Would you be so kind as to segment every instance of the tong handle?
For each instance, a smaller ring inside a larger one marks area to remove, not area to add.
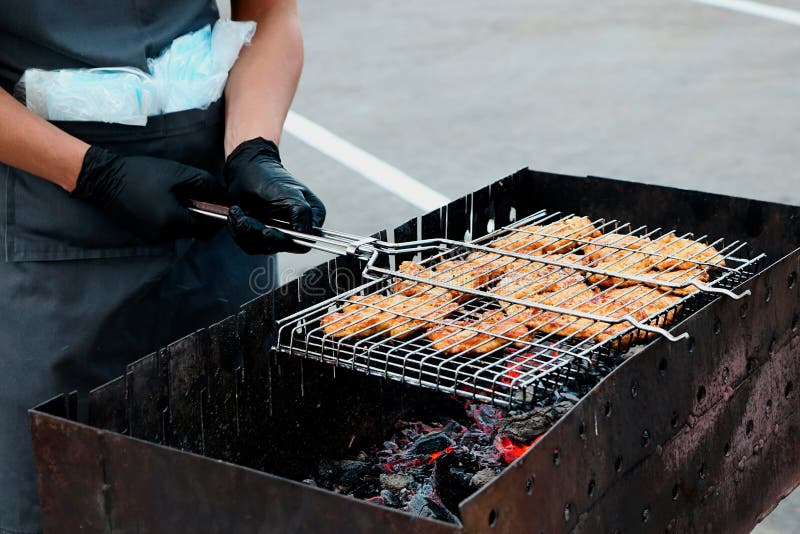
[[[223,220],[227,220],[229,211],[229,207],[212,203],[190,199],[187,202],[187,206],[190,211],[213,218]]]
[[[302,233],[287,228],[289,224],[288,222],[272,219],[268,225],[262,221],[267,227],[277,230],[291,237],[293,242],[302,246],[335,254],[348,254],[360,256],[366,253],[372,255],[373,250],[360,250],[363,246],[375,242],[375,238],[369,238],[318,228],[314,228],[320,235]],[[222,205],[196,200],[187,200],[187,207],[192,212],[212,218],[227,221],[230,207]]]

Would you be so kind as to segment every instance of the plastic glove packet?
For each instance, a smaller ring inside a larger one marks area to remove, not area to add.
[[[86,69],[64,69],[52,71],[27,68],[14,92],[31,111],[48,120],[75,121],[94,121],[132,125],[146,125],[148,116],[206,107],[221,97],[227,80],[228,72],[237,59],[242,46],[249,44],[255,31],[255,22],[219,21],[215,23],[213,29],[208,25],[196,31],[177,38],[158,57],[147,60],[149,73],[129,67]]]

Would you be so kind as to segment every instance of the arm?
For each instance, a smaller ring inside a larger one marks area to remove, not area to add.
[[[303,45],[296,0],[234,0],[232,7],[233,20],[251,20],[257,23],[256,33],[250,46],[244,48],[229,75],[225,95],[226,113],[225,153],[227,157],[242,142],[259,137],[279,143],[284,121],[295,92],[303,65]]]
[[[244,251],[253,254],[275,253],[279,251],[304,252],[309,249],[295,245],[284,233],[265,227],[261,221],[273,218],[287,221],[294,230],[307,233],[324,223],[325,207],[319,198],[304,185],[296,180],[282,165],[277,146],[286,116],[297,86],[303,62],[303,47],[296,0],[234,0],[233,18],[239,20],[254,20],[257,24],[255,36],[250,46],[244,49],[229,75],[226,89],[225,174],[228,201],[234,204],[230,211],[229,226],[236,241]],[[239,206],[247,210],[248,216]]]
[[[179,202],[181,197],[213,199],[220,195],[218,180],[207,172],[170,161],[144,157],[121,157],[77,139],[31,112],[6,92],[0,89],[0,162],[22,170],[58,185],[70,193],[71,197],[91,203],[147,241],[157,241],[205,234],[210,230]]]
[[[5,91],[0,88],[0,162],[7,164],[48,180],[68,191],[73,190],[89,145],[65,132],[31,112]]]

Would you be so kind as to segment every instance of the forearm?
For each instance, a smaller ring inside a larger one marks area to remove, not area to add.
[[[84,156],[89,147],[86,143],[68,134],[31,112],[5,91],[0,88],[0,162],[10,165],[52,182],[69,191],[73,190],[82,165]]]
[[[243,48],[242,53],[230,73],[225,93],[226,115],[225,150],[226,156],[242,142],[258,137],[263,137],[278,143],[286,116],[295,93],[303,62],[303,45],[296,0],[239,0],[233,2],[233,19],[238,20],[252,20],[257,22],[256,33],[250,46]]]

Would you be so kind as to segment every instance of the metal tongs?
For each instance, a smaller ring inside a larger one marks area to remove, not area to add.
[[[299,245],[318,250],[338,255],[344,254],[357,256],[362,259],[368,260],[378,252],[385,252],[390,254],[404,252],[414,252],[406,249],[399,251],[382,251],[375,247],[370,245],[381,242],[374,238],[364,237],[337,231],[314,227],[315,234],[308,234],[289,229],[289,222],[272,219],[269,224],[262,222],[268,227],[279,231],[293,238],[292,241]],[[224,221],[228,219],[229,207],[190,199],[188,209],[192,212]],[[429,246],[423,250],[430,250]]]
[[[402,254],[415,254],[421,252],[438,252],[443,254],[449,251],[464,249],[529,261],[534,261],[567,269],[576,269],[576,264],[541,256],[532,257],[528,255],[469,242],[458,241],[442,238],[425,239],[400,243],[391,243],[372,238],[319,228],[313,228],[317,235],[308,234],[287,229],[288,222],[273,220],[268,226],[292,237],[294,242],[305,247],[339,255],[350,255],[365,260],[364,276],[371,279],[378,279],[388,276],[485,298],[498,300],[527,307],[534,306],[538,309],[610,324],[629,323],[644,331],[658,334],[672,341],[688,338],[688,332],[676,336],[661,328],[644,323],[629,314],[619,317],[612,317],[534,302],[441,281],[434,278],[426,278],[394,269],[380,267],[375,264],[381,255],[394,256]],[[579,266],[579,270],[610,277],[620,277],[656,287],[683,288],[692,285],[703,292],[724,295],[737,301],[747,295],[749,291],[739,294],[694,280],[683,282],[671,282],[643,276],[631,275],[589,266]],[[189,209],[195,213],[222,220],[227,220],[229,207],[204,202],[190,201]]]

